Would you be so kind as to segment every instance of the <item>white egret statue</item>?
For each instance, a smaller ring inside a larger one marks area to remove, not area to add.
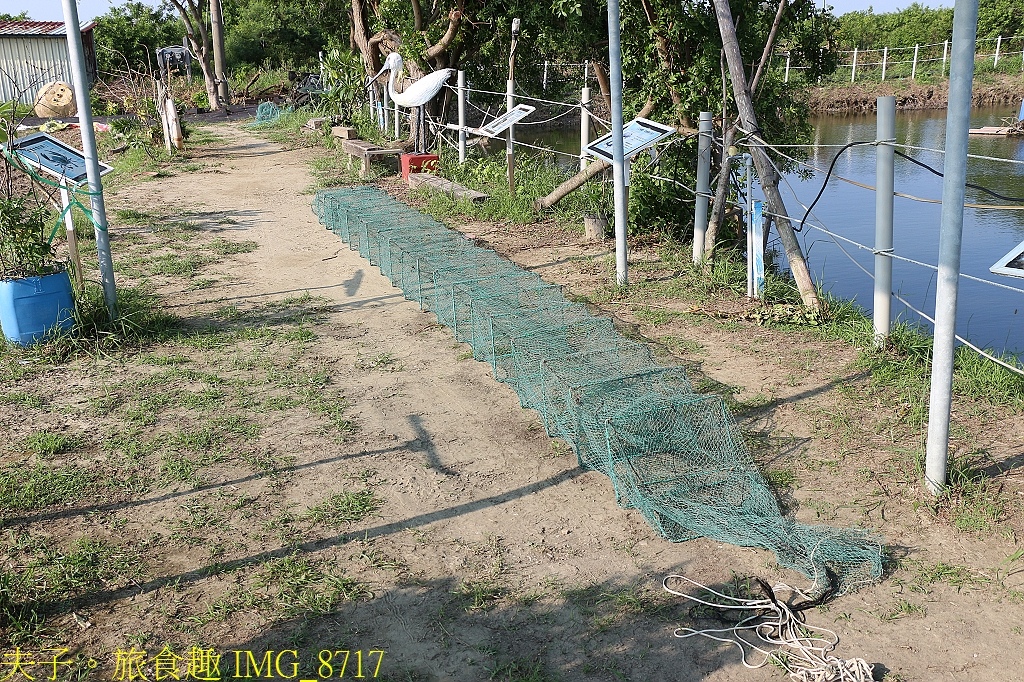
[[[387,86],[390,97],[398,105],[410,108],[417,108],[419,129],[416,142],[416,152],[424,152],[425,142],[425,125],[423,111],[423,105],[433,99],[456,70],[449,68],[436,71],[417,80],[400,92],[396,92],[395,85],[397,74],[402,71],[404,64],[401,56],[396,52],[392,52],[387,57],[380,71],[367,81],[367,89],[387,70],[391,70]]]

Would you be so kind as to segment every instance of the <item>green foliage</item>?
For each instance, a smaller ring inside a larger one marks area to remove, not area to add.
[[[59,271],[65,266],[57,260],[57,255],[49,239],[50,232],[53,227],[49,210],[45,205],[33,201],[27,197],[0,198],[0,279],[13,279],[51,274]]]
[[[156,69],[155,52],[164,47],[180,44],[184,31],[183,25],[171,6],[165,0],[158,8],[137,0],[109,8],[107,13],[97,18],[97,25],[95,30],[98,66],[102,73],[112,73],[128,69],[150,72]]]
[[[323,64],[326,93],[322,95],[317,107],[318,111],[324,115],[337,116],[348,122],[352,121],[361,108],[366,96],[364,75],[365,71],[358,55],[346,49],[333,48],[325,55]]]
[[[837,36],[841,48],[846,50],[879,48],[885,45],[892,47],[912,47],[917,44],[941,43],[951,36],[953,12],[952,8],[929,8],[915,2],[901,11],[875,14],[871,9],[847,13],[839,18]]]
[[[350,3],[338,0],[223,0],[226,59],[233,68],[242,65],[258,66],[262,65],[281,66],[298,69],[312,69],[318,60],[318,52],[326,48],[332,37],[348,36],[349,28],[348,14],[351,10]]]

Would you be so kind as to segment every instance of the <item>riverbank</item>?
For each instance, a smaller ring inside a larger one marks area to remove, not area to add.
[[[948,81],[932,84],[919,83],[906,79],[881,82],[867,82],[851,84],[834,84],[808,88],[806,101],[811,110],[818,113],[859,113],[875,111],[877,97],[895,95],[897,110],[941,109],[946,107],[948,100]],[[984,74],[975,78],[973,90],[973,106],[1019,105],[1024,95],[1024,75]]]

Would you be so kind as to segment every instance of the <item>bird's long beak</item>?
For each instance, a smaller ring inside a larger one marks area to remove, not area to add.
[[[378,71],[376,75],[368,79],[366,85],[366,89],[369,89],[372,85],[389,67],[386,65],[379,71]]]

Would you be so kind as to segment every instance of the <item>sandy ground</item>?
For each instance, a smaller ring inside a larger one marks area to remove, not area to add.
[[[738,575],[805,585],[804,577],[778,569],[770,553],[701,540],[675,545],[658,538],[637,511],[618,508],[606,477],[579,469],[570,450],[546,437],[535,413],[521,408],[513,391],[491,378],[488,366],[466,357],[468,349],[318,222],[310,208],[309,150],[286,150],[229,124],[214,128],[226,141],[195,152],[201,171],[130,185],[108,196],[109,206],[196,215],[217,214],[237,221],[219,232],[227,240],[254,240],[260,248],[235,257],[212,288],[163,287],[161,294],[176,314],[200,322],[222,305],[255,306],[306,292],[326,300],[328,316],[311,351],[316,363],[330,371],[332,390],[343,396],[357,429],[342,441],[326,439],[300,420],[283,420],[262,436],[260,447],[272,456],[294,456],[278,484],[225,467],[211,469],[209,485],[154,495],[117,511],[119,533],[162,531],[182,503],[217,490],[265,499],[278,510],[301,511],[330,493],[370,478],[383,504],[373,516],[337,531],[307,528],[292,537],[249,534],[252,525],[276,512],[259,506],[230,518],[240,544],[222,559],[235,573],[218,574],[199,551],[175,550],[162,557],[139,584],[103,594],[81,613],[93,624],[76,642],[89,651],[112,651],[133,632],[146,631],[154,651],[161,641],[204,643],[222,650],[340,649],[385,650],[380,680],[783,680],[779,668],[746,669],[733,648],[706,640],[673,638],[675,627],[697,623],[687,605],[661,591],[663,577],[676,572],[719,587]],[[809,612],[808,622],[838,631],[840,657],[863,657],[891,680],[1024,680],[1024,623],[1019,566],[1003,563],[1016,549],[1012,532],[986,537],[957,533],[930,513],[904,501],[870,506],[888,459],[869,443],[856,448],[863,473],[856,481],[823,467],[795,492],[800,521],[874,527],[884,533],[895,555],[919,562],[913,566],[963,565],[991,580],[958,585],[917,579],[918,569],[904,568],[880,583]],[[845,446],[823,439],[818,425],[843,406],[836,393],[845,385],[855,390],[863,377],[850,367],[855,351],[803,341],[788,349],[757,327],[739,337],[710,323],[674,332],[702,342],[701,370],[716,380],[778,399],[754,420],[759,430],[782,438],[772,460],[801,466]],[[329,614],[271,620],[246,609],[189,631],[172,627],[245,580],[238,576],[294,552],[336,563],[369,587],[370,597],[344,602]],[[584,245],[558,230],[543,234],[498,226],[464,226],[478,237],[551,279],[586,289],[607,271],[578,265],[605,259],[607,246]],[[995,435],[1007,457],[1020,452],[1020,419]],[[76,519],[84,533],[115,533],[104,513]],[[465,596],[481,585],[492,591],[477,605]],[[637,323],[628,310],[611,310],[622,322]],[[810,504],[809,499],[830,501],[828,514]]]

